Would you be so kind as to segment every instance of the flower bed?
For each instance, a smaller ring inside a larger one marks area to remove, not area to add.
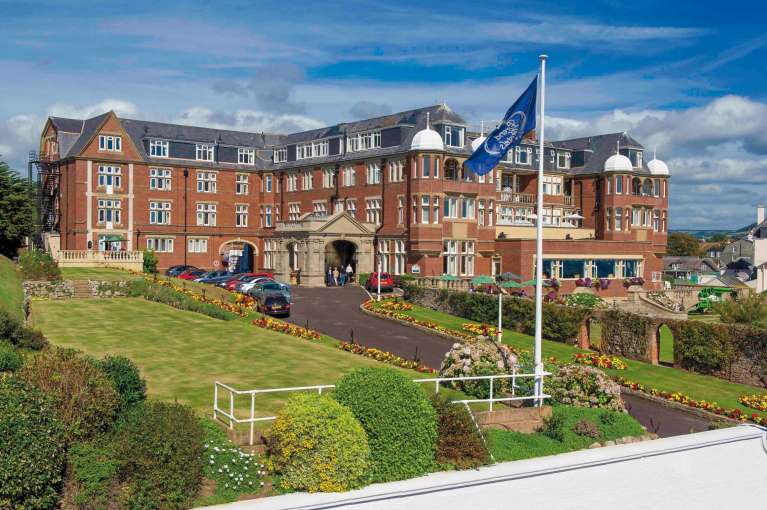
[[[177,285],[173,281],[159,279],[155,280],[151,278],[145,278],[147,282],[159,285],[174,290],[174,291],[188,296],[194,300],[199,302],[211,304],[225,311],[233,313],[241,317],[244,317],[248,315],[248,311],[244,308],[245,304],[243,303],[238,304],[229,303],[219,299],[211,299],[190,290]]]
[[[573,355],[573,361],[577,364],[587,365],[602,368],[620,370],[625,370],[627,367],[626,363],[619,358],[614,356],[610,356],[594,353],[577,353]]]
[[[756,409],[760,411],[767,411],[767,394],[755,394],[751,395],[743,395],[739,397],[739,402],[744,405],[751,408]]]
[[[474,339],[476,335],[464,333],[448,328],[439,325],[431,321],[427,321],[416,319],[406,314],[375,307],[375,301],[369,300],[362,305],[364,309],[375,314],[416,325],[428,329],[432,330],[444,335],[464,340]]]
[[[648,388],[642,384],[631,381],[619,376],[613,379],[624,387],[670,401],[678,403],[696,409],[704,410],[718,415],[745,422],[750,421],[759,425],[767,425],[767,417],[763,417],[755,413],[749,415],[736,408],[727,409],[720,406],[716,403],[703,400],[696,400],[679,392],[668,392],[659,390],[655,388]]]
[[[463,323],[462,326],[463,331],[471,333],[478,336],[480,335],[482,336],[495,337],[497,334],[497,328],[486,324]]]
[[[407,360],[391,353],[374,348],[367,347],[357,344],[345,342],[341,342],[338,346],[339,349],[376,360],[382,362],[403,368],[415,370],[422,373],[437,373],[435,370],[417,361]]]
[[[319,340],[322,335],[316,331],[298,326],[269,317],[265,316],[263,317],[252,321],[252,324],[259,327],[301,338],[309,340]]]
[[[402,301],[398,299],[394,298],[395,299],[387,299],[377,303],[376,308],[378,309],[390,311],[409,311],[413,308],[412,304]]]
[[[246,307],[246,308],[253,309],[255,305],[255,299],[252,297],[245,294],[239,293],[235,293],[234,300],[235,304]]]

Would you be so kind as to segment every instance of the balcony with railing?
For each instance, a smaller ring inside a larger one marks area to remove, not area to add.
[[[506,202],[516,204],[531,205],[535,205],[537,201],[536,195],[532,193],[523,193],[508,191],[502,191],[500,194],[500,202]],[[570,195],[544,195],[544,203],[549,204],[561,204],[565,206],[575,206],[574,196]]]
[[[105,251],[83,250],[62,250],[54,254],[60,267],[115,267],[139,271],[143,270],[143,252],[139,251]]]

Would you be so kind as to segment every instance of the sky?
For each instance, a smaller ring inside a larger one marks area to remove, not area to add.
[[[0,158],[25,174],[27,152],[36,148],[47,115],[87,118],[111,109],[124,117],[252,131],[291,132],[445,102],[474,126],[500,118],[537,72],[539,54],[548,53],[546,139],[555,139],[627,131],[667,163],[671,171],[670,226],[675,229],[736,228],[755,221],[755,205],[767,202],[767,36],[764,21],[767,8],[758,2],[737,2],[737,7],[711,1],[631,0],[484,2],[369,0],[312,2],[298,1],[152,1],[114,2],[0,0]]]

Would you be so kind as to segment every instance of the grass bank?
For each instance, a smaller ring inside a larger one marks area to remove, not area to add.
[[[0,255],[0,305],[15,317],[21,320],[24,320],[23,301],[23,291],[21,283],[21,277],[16,268],[15,264],[11,260],[4,256]]]

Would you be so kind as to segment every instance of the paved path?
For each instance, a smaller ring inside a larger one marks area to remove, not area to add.
[[[353,334],[355,343],[384,350],[408,359],[413,359],[417,352],[419,359],[428,366],[438,369],[445,354],[450,348],[453,342],[446,338],[388,320],[370,316],[362,312],[358,306],[368,298],[367,292],[357,286],[349,286],[338,288],[313,288],[294,286],[292,290],[292,313],[288,321],[301,326],[308,324],[310,328],[348,342]]]

